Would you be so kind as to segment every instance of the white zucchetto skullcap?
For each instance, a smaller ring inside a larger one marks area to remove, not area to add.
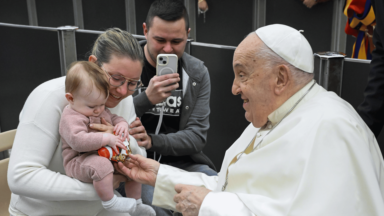
[[[302,34],[302,30],[299,31],[291,27],[285,25],[279,24],[274,24],[259,28],[255,32],[262,41],[271,49],[277,54],[289,63],[294,66],[304,71],[309,73],[313,73],[314,69],[314,58],[312,49],[310,45],[306,39]]]

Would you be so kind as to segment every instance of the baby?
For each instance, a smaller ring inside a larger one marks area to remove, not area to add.
[[[155,215],[154,210],[150,206],[142,204],[141,197],[141,184],[133,181],[125,182],[125,190],[127,195],[134,198],[117,197],[114,193],[113,188],[113,175],[114,169],[110,160],[104,157],[98,156],[97,150],[104,146],[108,145],[118,153],[117,147],[127,150],[123,142],[128,136],[128,124],[123,117],[112,114],[105,106],[109,93],[109,83],[106,74],[95,64],[91,62],[81,61],[73,63],[68,71],[65,83],[65,96],[69,103],[64,109],[61,118],[59,129],[62,141],[62,154],[64,167],[67,175],[87,183],[93,183],[94,187],[102,202],[103,207],[109,211],[129,213],[135,215]],[[100,123],[102,118],[113,125],[116,136],[109,133],[103,133],[90,129],[88,125],[92,123]],[[130,142],[136,144],[136,142]]]

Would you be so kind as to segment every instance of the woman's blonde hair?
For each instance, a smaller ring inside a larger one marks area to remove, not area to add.
[[[91,54],[96,56],[98,65],[100,66],[104,63],[108,63],[110,60],[112,55],[115,55],[119,57],[127,57],[134,61],[136,60],[140,61],[142,65],[144,64],[143,57],[143,51],[137,40],[129,33],[118,28],[110,28],[105,32],[98,37],[94,44]]]

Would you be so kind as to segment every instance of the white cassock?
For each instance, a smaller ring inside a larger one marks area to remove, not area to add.
[[[308,216],[317,215],[325,216],[384,215],[384,180],[383,158],[376,140],[373,134],[356,112],[352,106],[340,98],[334,92],[328,92],[320,86],[316,84],[290,114],[283,119],[285,115],[294,105],[310,88],[314,81],[312,81],[289,99],[280,107],[268,116],[269,122],[260,129],[250,124],[239,138],[227,151],[218,177],[210,177],[200,173],[190,173],[165,165],[160,166],[155,187],[153,204],[161,207],[175,210],[175,203],[172,198],[176,194],[173,187],[179,183],[205,187],[212,190],[205,198],[201,206],[199,215],[250,215],[265,216],[298,215]],[[222,190],[225,180],[228,166],[234,157],[244,150],[256,135],[255,145],[263,138],[262,142],[252,153],[242,155],[240,159],[229,167],[228,184],[224,192]],[[273,126],[277,126],[267,135]]]

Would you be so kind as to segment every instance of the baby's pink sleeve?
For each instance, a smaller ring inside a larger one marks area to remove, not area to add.
[[[88,132],[87,127],[89,123],[89,119],[87,117],[77,114],[70,113],[63,111],[60,123],[59,131],[61,136],[68,144],[73,150],[80,152],[86,152],[90,151],[97,150],[102,147],[103,133]]]

